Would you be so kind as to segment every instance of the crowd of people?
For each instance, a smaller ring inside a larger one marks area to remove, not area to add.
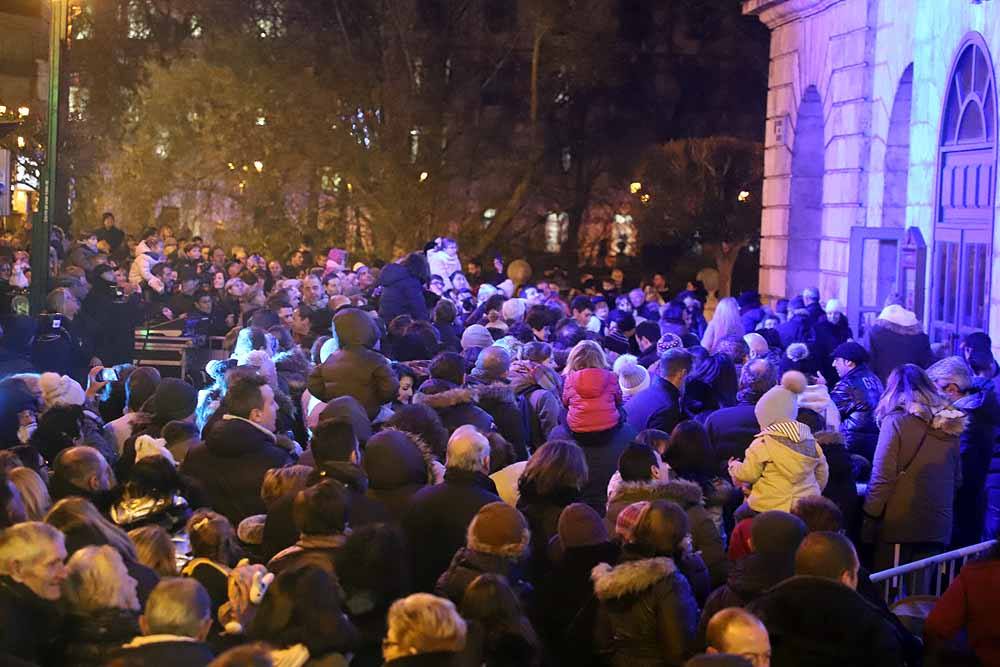
[[[1000,665],[1000,631],[992,620],[1000,600],[1000,547],[965,565],[918,628],[895,616],[870,573],[995,538],[1000,527],[1000,371],[985,332],[966,335],[957,353],[931,345],[914,313],[892,302],[855,338],[840,302],[813,289],[766,306],[754,292],[719,299],[696,281],[672,290],[663,273],[632,281],[621,269],[570,281],[557,270],[533,276],[527,263],[461,263],[457,242],[443,237],[391,263],[349,264],[344,251],[303,246],[285,260],[175,237],[168,226],[130,239],[107,213],[100,229],[74,241],[55,236],[49,313],[30,319],[15,302],[30,280],[23,239],[0,236],[0,281],[7,308],[0,321],[0,654],[5,665],[189,666],[651,666]],[[135,326],[177,321],[190,338],[221,337],[230,355],[179,379],[131,362]],[[909,578],[905,593],[924,593],[919,577]]]

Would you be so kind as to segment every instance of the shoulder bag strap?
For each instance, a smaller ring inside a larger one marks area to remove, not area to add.
[[[931,425],[929,421],[914,453],[898,473],[898,477],[905,474],[918,456],[927,438]]]

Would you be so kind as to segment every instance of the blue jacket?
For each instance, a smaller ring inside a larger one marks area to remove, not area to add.
[[[632,397],[625,405],[628,424],[638,432],[647,429],[658,429],[670,433],[677,424],[685,418],[681,406],[681,392],[666,380],[660,377],[652,377],[650,386]]]
[[[380,273],[379,281],[383,287],[379,302],[379,314],[385,322],[389,322],[395,317],[402,314],[407,314],[417,320],[428,320],[428,310],[424,297],[422,283],[406,264],[399,264],[393,263],[385,266]]]

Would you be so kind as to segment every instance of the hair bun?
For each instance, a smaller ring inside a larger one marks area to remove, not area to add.
[[[781,385],[786,389],[795,394],[801,394],[806,390],[808,383],[804,374],[798,371],[788,371],[782,376]]]

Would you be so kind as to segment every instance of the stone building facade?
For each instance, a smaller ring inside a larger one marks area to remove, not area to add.
[[[794,294],[809,286],[818,286],[824,298],[836,297],[846,304],[857,335],[891,294],[899,294],[922,319],[935,342],[953,343],[965,332],[984,329],[1000,340],[1000,268],[997,257],[996,204],[997,128],[996,73],[1000,60],[1000,0],[743,0],[743,13],[756,16],[772,31],[766,125],[760,291],[770,299]]]

